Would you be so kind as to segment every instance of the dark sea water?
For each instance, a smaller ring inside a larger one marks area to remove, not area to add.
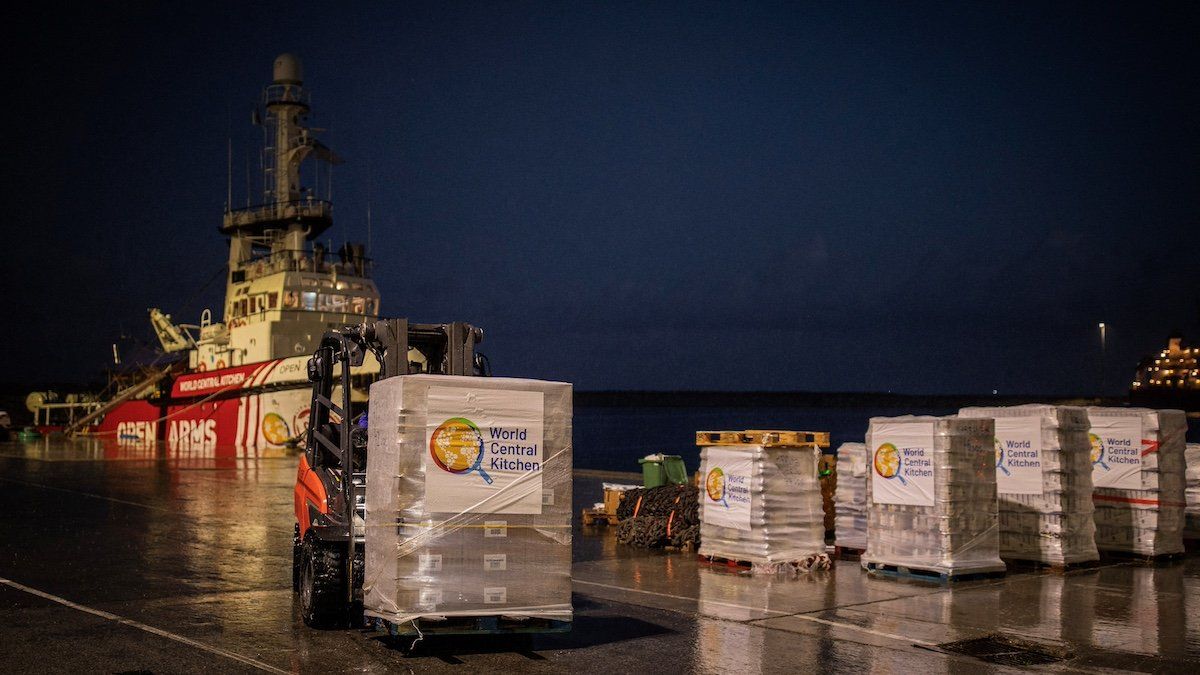
[[[786,407],[577,406],[574,410],[574,467],[580,469],[640,472],[639,457],[658,452],[682,456],[690,472],[699,469],[699,450],[695,444],[695,432],[702,430],[776,429],[801,431],[830,432],[832,449],[845,442],[864,442],[870,418],[876,416],[896,416],[910,414],[945,415],[957,413],[957,408]],[[1189,442],[1200,442],[1200,420],[1189,419]]]
[[[641,471],[637,459],[649,454],[659,452],[682,456],[690,472],[699,469],[699,449],[695,444],[695,432],[703,430],[774,429],[831,433],[831,447],[847,442],[864,442],[870,417],[915,414],[946,415],[956,413],[956,409],[801,407],[599,407],[577,406],[574,411],[574,464],[576,468],[619,471]]]

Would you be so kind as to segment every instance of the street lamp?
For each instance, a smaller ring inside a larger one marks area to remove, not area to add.
[[[1101,350],[1100,371],[1101,394],[1103,395],[1106,385],[1105,369],[1106,359],[1106,325],[1104,322],[1100,322],[1098,326],[1100,333]]]

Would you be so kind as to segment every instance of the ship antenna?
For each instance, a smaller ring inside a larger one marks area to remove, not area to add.
[[[232,212],[232,158],[231,115],[231,105],[227,99],[227,190],[226,213]]]
[[[332,188],[332,175],[334,166],[334,162],[330,161],[327,171],[327,185],[326,200],[332,204],[333,203]],[[332,119],[332,113],[326,118],[330,120],[328,125],[330,142],[333,143],[334,125]],[[317,187],[319,191],[319,178],[318,180]]]
[[[373,174],[372,163],[373,153],[369,151],[367,158],[367,169],[368,173],[367,180],[367,190],[366,221],[367,231],[366,252],[368,256],[371,250],[372,238],[372,192]]]
[[[248,209],[251,205],[251,194],[252,190],[251,181],[251,165],[249,153],[247,150],[244,154],[245,164],[246,190],[245,194],[246,196],[246,208]]]
[[[231,137],[227,136],[227,191],[226,212],[229,213],[232,209],[232,142]]]

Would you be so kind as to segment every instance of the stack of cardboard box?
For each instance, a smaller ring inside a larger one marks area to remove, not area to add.
[[[531,617],[558,620],[571,620],[571,543],[572,391],[570,384],[517,379],[414,375],[384,379],[372,385],[368,452],[364,613],[396,623],[422,618],[476,616]]]

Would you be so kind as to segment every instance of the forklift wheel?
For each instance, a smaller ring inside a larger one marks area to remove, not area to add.
[[[337,627],[345,624],[348,612],[344,582],[343,552],[336,547],[322,543],[310,535],[305,540],[302,547],[299,585],[301,612],[304,623],[310,627],[319,628]]]

